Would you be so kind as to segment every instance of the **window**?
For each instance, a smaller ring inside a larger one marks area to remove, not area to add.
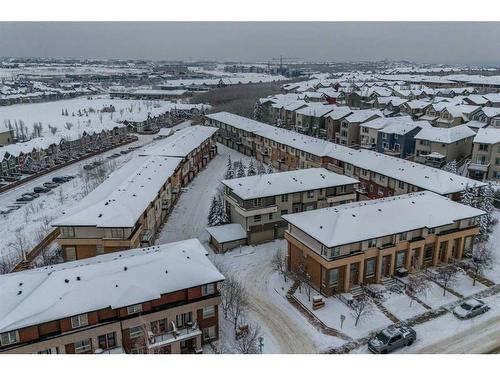
[[[206,340],[210,340],[216,338],[216,331],[215,326],[211,326],[203,329],[203,339]]]
[[[404,233],[400,233],[399,236],[399,241],[406,241],[407,239],[407,232],[402,232]]]
[[[268,220],[273,220],[273,213],[269,213],[268,218],[270,219]]]
[[[339,275],[339,270],[337,267],[336,269],[332,269],[327,271],[328,285],[330,287],[332,287],[338,285]]]
[[[111,237],[114,238],[122,239],[124,237],[123,232],[124,234],[123,228],[111,228]]]
[[[254,222],[260,222],[261,220],[261,215],[255,215],[254,218]]]
[[[261,206],[262,202],[262,199],[260,198],[256,198],[258,199],[254,199],[254,206],[259,207],[257,206]]]
[[[91,343],[90,339],[86,339],[84,340],[78,341],[74,343],[75,353],[79,353],[84,352],[91,350]]]
[[[287,215],[288,214],[288,210],[286,208],[285,210],[281,210],[281,213],[279,214],[283,215]]]
[[[479,150],[482,151],[487,151],[488,149],[488,145],[486,144],[479,144]]]
[[[215,307],[213,306],[206,306],[208,307],[204,307],[203,310],[202,314],[204,319],[207,318],[215,316]]]
[[[80,314],[82,315],[78,315],[71,318],[71,324],[73,329],[88,325],[88,319],[87,314]]]
[[[329,253],[328,257],[331,258],[338,257],[340,254],[340,247],[336,246],[338,247],[331,248],[329,249]]]
[[[137,305],[132,305],[127,307],[127,312],[129,315],[141,312],[142,310],[142,304],[135,304]]]
[[[281,196],[281,202],[288,202],[288,194],[284,194],[282,195]]]
[[[3,346],[9,345],[12,344],[19,342],[19,337],[17,329],[16,331],[12,331],[0,334],[0,345]]]
[[[396,268],[404,267],[405,266],[406,254],[404,251],[402,252],[398,252],[396,256]]]
[[[131,339],[136,338],[137,338],[143,335],[144,329],[142,325],[138,325],[140,326],[130,327],[129,330],[129,336]]]
[[[428,234],[434,234],[435,232],[435,228],[428,228]]]
[[[38,350],[38,354],[59,354],[59,350],[58,347],[54,347],[39,351]]]
[[[192,322],[192,312],[188,312],[186,313],[180,314],[176,316],[176,327],[178,328],[183,327],[187,325],[187,323]]]
[[[114,332],[98,336],[98,347],[102,349],[107,349],[112,348],[116,346],[116,337],[115,332]]]
[[[370,277],[368,276],[372,276],[375,274],[376,258],[373,258],[366,261],[365,272],[365,276]]]
[[[151,330],[153,333],[154,334],[159,334],[166,331],[167,329],[167,320],[166,318],[151,322]]]
[[[311,190],[307,192],[307,198],[314,198],[314,190]]]
[[[72,261],[76,260],[76,248],[74,247],[68,247],[64,250],[66,251],[66,260],[68,261]]]
[[[372,239],[368,240],[368,248],[376,247],[377,245],[377,239]]]
[[[207,284],[202,286],[202,296],[210,295],[215,293],[215,284],[211,283],[213,284]]]
[[[406,184],[402,181],[398,181],[398,186],[400,189],[404,189],[405,185]]]
[[[68,238],[74,238],[75,236],[75,234],[74,227],[61,227],[62,236]]]
[[[347,186],[346,185],[342,185],[342,186],[337,187],[337,193],[340,194],[346,193],[347,189]]]
[[[432,260],[433,256],[434,249],[433,245],[427,245],[425,248],[424,255],[424,259],[425,261],[429,261]]]
[[[395,151],[399,151],[400,149],[400,144],[399,143],[395,143],[394,145],[394,149]]]

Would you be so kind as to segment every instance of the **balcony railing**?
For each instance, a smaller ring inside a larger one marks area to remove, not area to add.
[[[162,334],[149,336],[148,346],[150,349],[157,348],[167,345],[169,345],[177,341],[184,340],[198,336],[202,334],[201,330],[200,330],[195,321],[192,326],[188,326],[183,328],[179,328]]]

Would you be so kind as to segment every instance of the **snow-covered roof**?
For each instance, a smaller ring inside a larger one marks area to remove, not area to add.
[[[308,103],[308,106],[300,109],[296,111],[296,113],[301,115],[315,117],[322,117],[336,108],[336,106],[332,105],[324,105],[320,103]]]
[[[476,133],[466,125],[460,125],[448,128],[432,127],[425,128],[420,131],[415,135],[415,139],[427,140],[431,142],[437,142],[442,143],[449,144],[468,138],[473,137]]]
[[[393,197],[352,203],[294,214],[282,215],[284,219],[304,232],[328,247],[333,247],[418,229],[423,228],[433,228],[451,224],[458,220],[474,217],[484,214],[484,211],[458,203],[434,193],[427,191]],[[404,212],[404,220],[401,220],[401,212]]]
[[[382,117],[383,117],[383,115],[381,111],[376,109],[364,109],[360,110],[352,110],[353,113],[346,117],[344,120],[349,122],[352,123],[359,123],[364,122],[371,118],[375,116]]]
[[[371,120],[364,123],[360,126],[368,128],[379,130],[383,130],[387,133],[402,134],[412,130],[417,127],[423,128],[432,126],[426,121],[413,121],[410,116],[398,116],[396,117],[382,117]]]
[[[485,184],[477,181],[435,168],[373,151],[364,149],[355,150],[351,148],[288,130],[276,127],[227,112],[221,112],[205,116],[215,119],[224,123],[253,133],[271,140],[311,154],[320,157],[327,156],[340,161],[390,177],[439,194],[448,194],[462,191],[467,184],[481,186]]]
[[[112,174],[101,184],[75,205],[66,211],[51,224],[55,226],[92,226],[105,228],[116,227],[123,227],[130,228],[135,226],[138,219],[149,205],[156,197],[160,189],[174,173],[181,162],[181,158],[158,156],[139,156],[132,159]]]
[[[205,141],[210,138],[213,134],[217,132],[217,128],[199,125],[192,126],[182,129],[165,139],[159,142],[156,146],[147,148],[141,151],[139,155],[153,155],[175,157],[186,157],[191,152],[200,146]]]
[[[221,181],[222,183],[231,189],[233,193],[244,200],[262,197],[266,197],[305,191],[358,183],[359,181],[353,178],[335,173],[322,168],[310,168],[269,174],[249,176]]]
[[[353,110],[346,106],[340,106],[335,108],[324,117],[328,118],[332,118],[334,120],[338,120],[349,115],[353,113]]]
[[[243,239],[247,238],[247,234],[240,224],[234,223],[229,223],[231,224],[226,224],[218,226],[208,227],[206,229],[209,234],[220,244],[224,243]]]
[[[89,312],[107,308],[115,309],[160,298],[162,295],[223,280],[224,277],[209,260],[206,250],[196,238],[183,241],[102,255],[92,258],[3,275],[0,276],[0,333]]]
[[[478,130],[476,135],[473,141],[475,143],[491,144],[495,144],[500,143],[500,128],[495,128],[489,127],[487,128],[482,128]]]

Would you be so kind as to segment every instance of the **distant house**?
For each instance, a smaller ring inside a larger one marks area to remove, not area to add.
[[[404,117],[387,118],[392,120],[378,131],[376,148],[378,152],[384,153],[388,155],[404,158],[414,155],[415,151],[415,135],[423,129],[432,127],[427,121],[413,121],[410,117],[406,116]]]
[[[470,177],[479,180],[489,180],[491,179],[500,180],[500,129],[491,127],[479,129],[473,140],[473,144],[472,157],[468,167]]]
[[[416,141],[416,155],[417,161],[435,167],[441,167],[446,163],[455,160],[458,162],[471,155],[472,147],[472,141],[476,133],[466,125],[460,125],[449,128],[442,128],[432,127],[422,129],[415,137]]]
[[[340,131],[338,137],[336,137],[336,143],[346,146],[355,146],[360,144],[360,124],[361,124],[379,117],[384,117],[381,111],[374,109],[365,109],[363,110],[354,110],[352,114],[342,119]]]
[[[309,105],[296,111],[296,122],[295,126],[296,130],[304,134],[315,136],[318,136],[322,135],[326,137],[325,118],[324,116],[336,108],[336,106],[330,105],[325,105],[318,103],[312,103]]]
[[[436,125],[440,127],[451,127],[459,125],[471,120],[473,115],[482,109],[478,106],[466,105],[453,105],[451,106],[446,106],[441,112],[439,119],[436,120]]]
[[[332,111],[325,115],[326,139],[330,141],[335,141],[336,137],[338,137],[340,132],[341,121],[348,116],[354,112],[350,108],[345,106],[346,107],[337,107]]]

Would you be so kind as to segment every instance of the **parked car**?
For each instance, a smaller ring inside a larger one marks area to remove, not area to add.
[[[36,193],[46,193],[50,191],[50,189],[46,187],[38,186],[33,189],[33,191]]]
[[[5,209],[0,211],[0,214],[5,215],[15,210],[14,208],[7,208]]]
[[[52,189],[59,186],[59,184],[58,183],[50,182],[47,182],[43,183],[43,186],[48,188],[51,189]]]
[[[33,199],[35,198],[29,195],[24,195],[22,196],[21,197],[16,199],[17,202],[27,202],[35,200]]]
[[[35,192],[27,192],[29,193],[24,193],[23,196],[29,196],[35,198],[37,198],[41,195]]]
[[[64,176],[57,176],[52,178],[52,182],[60,184],[65,182],[68,181]]]
[[[416,332],[412,328],[402,325],[400,326],[395,326],[389,327],[380,331],[372,338],[368,342],[368,348],[372,353],[381,354],[386,354],[402,347],[412,345],[416,338]]]
[[[453,313],[457,318],[462,319],[469,319],[478,315],[480,315],[486,312],[491,308],[487,305],[481,300],[472,298],[465,301],[461,304],[457,306],[453,309]]]

